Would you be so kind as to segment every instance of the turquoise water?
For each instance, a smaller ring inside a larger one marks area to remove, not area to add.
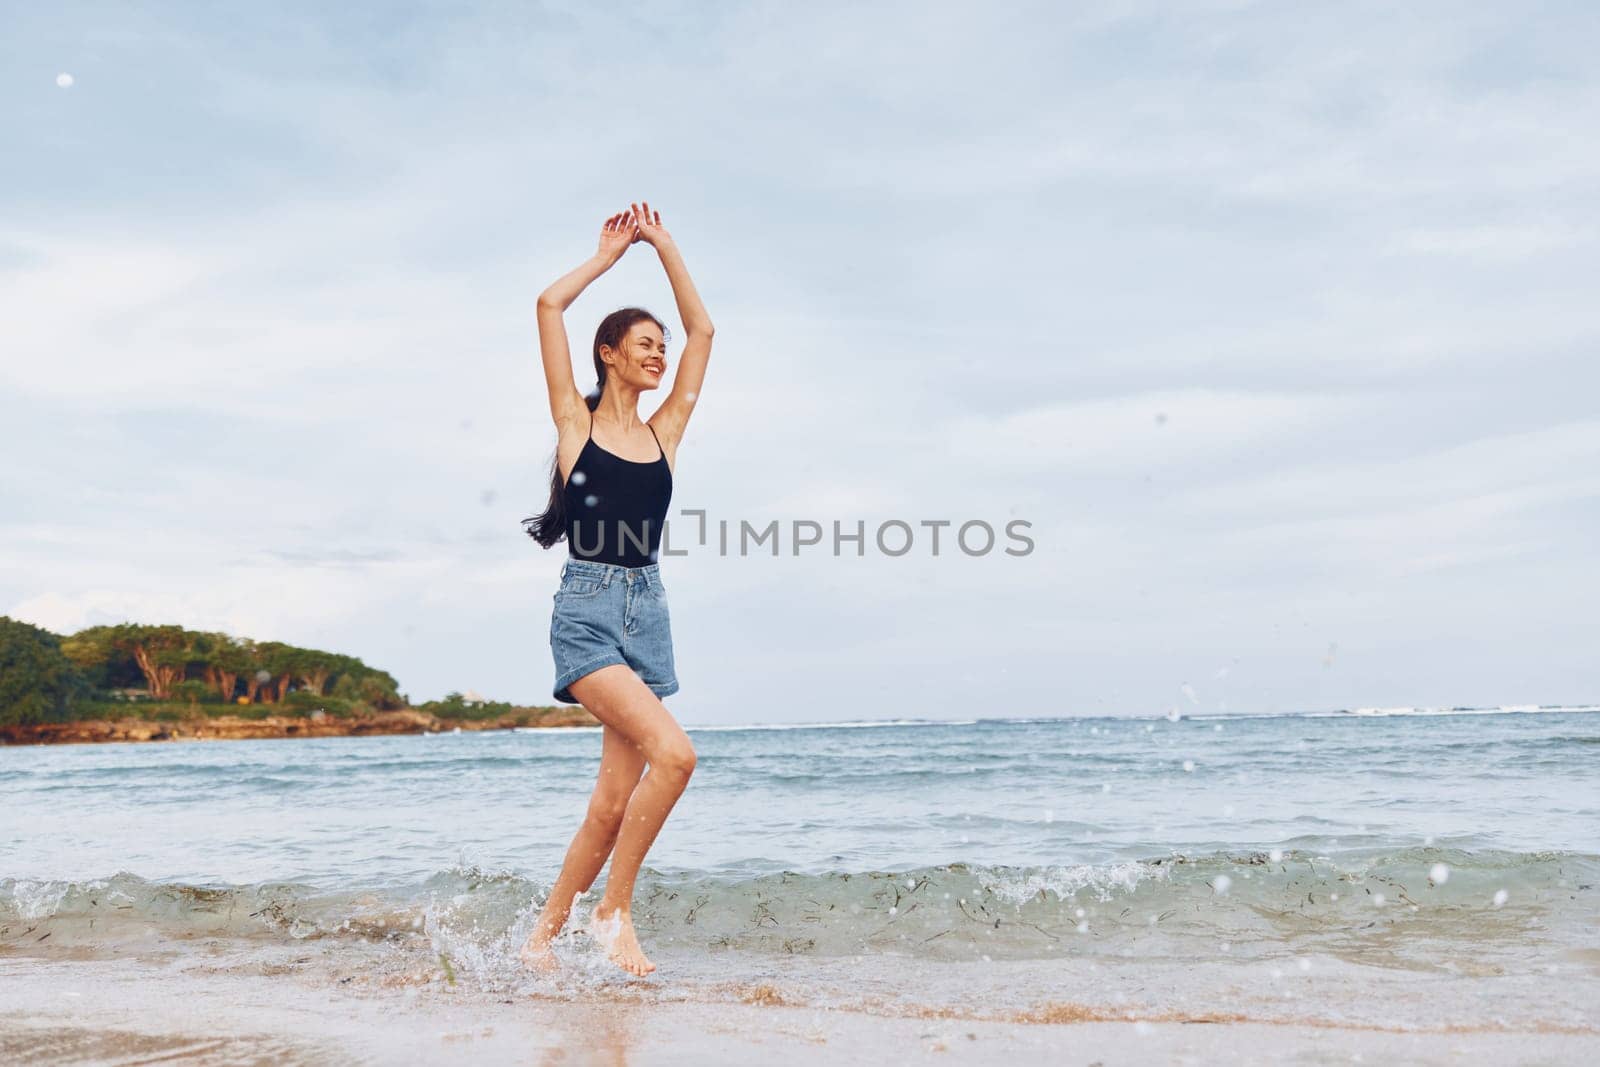
[[[1073,962],[1183,961],[1191,965],[1317,959],[1347,967],[1403,968],[1451,975],[1467,956],[1505,974],[1600,973],[1588,952],[1600,952],[1600,717],[1592,709],[1442,710],[1432,713],[1019,720],[688,729],[700,756],[696,773],[649,857],[634,908],[642,942],[687,981],[787,979],[841,995],[871,974],[886,995],[939,1004],[955,994],[953,965],[976,962],[1023,967],[1027,977],[976,985],[964,974],[962,994],[1017,1008]],[[118,744],[0,749],[0,923],[50,930],[61,944],[92,946],[133,936],[317,942],[333,952],[445,955],[463,980],[490,990],[528,981],[512,960],[584,811],[600,754],[600,731],[579,729],[300,740]],[[575,924],[562,951],[584,956]]]

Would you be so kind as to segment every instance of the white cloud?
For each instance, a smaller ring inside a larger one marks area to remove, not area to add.
[[[1301,462],[1297,467],[1180,492],[1183,505],[1196,513],[1229,516],[1344,516],[1385,513],[1421,504],[1496,498],[1506,503],[1579,500],[1600,483],[1600,421],[1586,420],[1529,430],[1486,435],[1459,443],[1425,446],[1403,454],[1364,460],[1334,454],[1319,462]]]
[[[1357,406],[1354,400],[1305,394],[1197,388],[1165,390],[1031,408],[993,418],[957,414],[942,434],[952,456],[981,467],[1004,479],[1035,478],[1048,472],[1118,475],[1162,466],[1215,463],[1242,449],[1260,448],[1277,439],[1312,434]]]
[[[1525,261],[1547,252],[1588,244],[1593,241],[1593,232],[1573,225],[1531,223],[1519,225],[1487,225],[1445,229],[1413,229],[1398,233],[1389,246],[1391,253],[1403,254],[1456,256],[1492,262]]]

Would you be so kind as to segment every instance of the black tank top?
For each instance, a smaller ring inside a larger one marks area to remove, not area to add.
[[[569,557],[636,568],[656,562],[672,489],[672,473],[657,436],[657,444],[662,456],[651,462],[628,461],[603,449],[593,439],[593,415],[591,411],[590,434],[563,489]]]

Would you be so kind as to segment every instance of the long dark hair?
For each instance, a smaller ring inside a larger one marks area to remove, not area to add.
[[[648,320],[655,323],[662,331],[664,340],[670,340],[666,325],[647,310],[637,307],[627,307],[612,312],[603,319],[596,330],[592,351],[597,383],[593,391],[583,398],[591,413],[598,407],[606,382],[606,366],[600,355],[602,344],[616,351],[620,350],[622,341],[635,323]],[[551,488],[548,506],[541,515],[521,520],[528,534],[544,548],[551,547],[566,537],[566,514],[563,483],[559,469],[558,456],[553,454],[551,461]]]

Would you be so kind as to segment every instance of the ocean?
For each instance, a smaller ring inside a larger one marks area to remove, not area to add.
[[[608,964],[580,928],[606,877],[581,901],[556,949],[565,966],[552,977],[525,972],[515,959],[586,806],[601,752],[599,729],[546,729],[384,737],[0,748],[0,956],[139,957],[229,973],[293,973],[298,981],[419,996],[568,998],[593,995],[808,1005],[898,1016],[1060,1022],[1088,1019],[1240,1019],[1404,1028],[1491,1025],[1495,1019],[1588,1034],[1600,1023],[1600,707],[1493,709],[1386,709],[1331,713],[871,722],[688,729],[700,757],[695,774],[647,859],[633,907],[640,940],[659,970],[638,980]]]

